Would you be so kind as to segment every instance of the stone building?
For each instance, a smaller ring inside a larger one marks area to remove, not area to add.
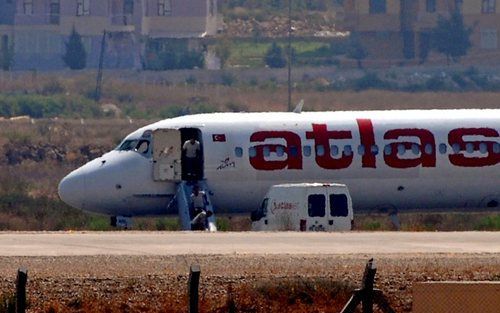
[[[500,28],[500,10],[497,6],[497,0],[343,0],[344,19],[341,26],[345,30],[358,33],[362,42],[367,49],[371,57],[394,59],[414,59],[425,55],[430,49],[430,31],[436,24],[439,15],[446,17],[456,10],[461,11],[464,17],[465,24],[473,28],[472,40],[473,46],[469,54],[480,61],[482,56],[489,56],[496,60],[500,58],[499,34]]]
[[[201,38],[214,35],[217,30],[217,11],[216,0],[0,0],[0,45],[12,45],[14,50],[14,69],[57,69],[64,68],[62,57],[67,39],[73,28],[81,35],[88,55],[87,67],[96,67],[98,63],[103,33],[107,32],[105,56],[105,68],[142,68],[148,40],[180,40],[187,45],[196,46]]]

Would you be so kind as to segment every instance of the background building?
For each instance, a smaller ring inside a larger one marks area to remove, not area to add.
[[[343,6],[345,18],[342,23],[342,29],[358,33],[361,40],[371,57],[378,58],[387,58],[412,59],[421,57],[429,51],[430,45],[430,30],[435,27],[439,15],[447,17],[455,10],[459,10],[463,13],[465,24],[474,28],[471,38],[473,46],[469,53],[469,57],[481,62],[481,57],[500,59],[499,40],[500,16],[498,12],[496,0],[344,0]]]
[[[143,67],[148,40],[160,40],[178,39],[191,47],[200,45],[196,42],[201,38],[215,34],[217,30],[217,11],[216,0],[0,0],[0,27],[1,45],[12,44],[14,49],[14,69],[57,69],[65,67],[62,59],[65,49],[65,43],[73,28],[81,35],[88,55],[86,67],[97,67],[104,30],[108,33],[106,44],[105,66],[109,68],[139,68]]]

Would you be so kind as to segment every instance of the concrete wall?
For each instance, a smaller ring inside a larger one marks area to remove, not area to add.
[[[427,283],[418,283],[413,286],[413,313],[455,313],[459,312],[476,313],[498,313],[500,309],[500,282],[431,282]]]
[[[15,4],[15,0],[10,0],[12,1],[6,0],[0,0],[0,25],[4,24],[8,24],[12,25],[14,22],[15,8],[16,8]]]

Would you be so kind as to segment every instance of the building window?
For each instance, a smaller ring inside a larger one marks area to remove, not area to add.
[[[170,16],[172,13],[172,1],[170,0],[158,0],[158,15],[161,16]]]
[[[426,0],[426,12],[431,13],[437,12],[436,11],[436,0]]]
[[[215,0],[210,0],[209,5],[209,12],[211,16],[214,16],[215,14]]]
[[[493,50],[497,49],[498,45],[498,34],[496,29],[481,29],[481,48],[484,49]]]
[[[24,0],[23,3],[23,14],[28,15],[32,15],[33,13],[33,0]]]
[[[50,5],[50,9],[49,7],[50,13],[49,11],[50,24],[55,24],[55,25],[59,24],[60,20],[60,0],[51,0]]]
[[[370,0],[369,10],[370,14],[385,14],[386,12],[386,0]]]
[[[123,9],[123,11],[124,15],[133,15],[134,9],[134,0],[124,0]]]
[[[79,16],[86,16],[90,15],[90,0],[77,0],[77,8],[76,15]]]
[[[496,11],[496,0],[483,0],[482,3],[482,13],[486,14],[491,13],[495,13]]]

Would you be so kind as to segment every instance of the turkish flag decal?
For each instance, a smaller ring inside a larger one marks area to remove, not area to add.
[[[214,142],[226,142],[226,138],[225,134],[213,134],[212,137]]]

